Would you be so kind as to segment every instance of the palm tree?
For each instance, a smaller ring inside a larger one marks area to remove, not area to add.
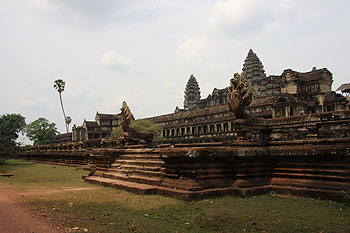
[[[64,91],[65,86],[65,82],[61,79],[58,79],[54,81],[54,85],[53,87],[58,91],[59,95],[59,97],[60,101],[63,114],[66,128],[67,134],[67,139],[69,140],[68,132],[69,134],[67,120],[64,109],[63,104],[61,93]]]
[[[68,130],[69,128],[69,126],[72,121],[72,118],[69,116],[67,116],[66,119],[66,123],[68,126]]]

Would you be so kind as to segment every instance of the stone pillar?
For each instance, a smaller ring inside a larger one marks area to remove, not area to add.
[[[276,111],[275,107],[273,107],[271,108],[272,112],[272,118],[275,119],[276,117]]]

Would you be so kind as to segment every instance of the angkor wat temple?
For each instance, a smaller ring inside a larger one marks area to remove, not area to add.
[[[348,99],[340,94],[335,93],[331,88],[333,81],[332,73],[326,68],[318,69],[314,67],[311,71],[303,73],[288,69],[283,71],[281,75],[274,75],[266,76],[264,68],[262,63],[256,54],[250,49],[243,65],[242,73],[250,83],[253,93],[253,100],[247,111],[252,116],[266,119],[273,118],[279,118],[332,111],[349,110],[349,103]],[[174,113],[147,118],[162,125],[164,129],[162,133],[166,142],[202,142],[219,141],[224,139],[228,139],[234,136],[233,129],[233,121],[235,117],[227,108],[227,88],[221,89],[214,89],[212,93],[207,98],[201,99],[200,91],[200,87],[195,77],[191,75],[186,85],[185,89],[184,104],[183,109],[176,107]],[[95,121],[88,121],[84,120],[83,125],[78,127],[73,126],[73,141],[79,141],[96,138],[109,137],[112,129],[120,125],[120,118],[119,114],[103,114],[97,113]]]
[[[349,102],[347,98],[331,90],[331,86],[333,81],[332,73],[325,68],[319,69],[314,68],[310,71],[305,73],[294,71],[290,69],[284,70],[281,75],[274,75],[266,76],[263,65],[255,53],[250,49],[243,65],[243,74],[250,83],[253,93],[253,98],[252,102],[248,108],[248,113],[253,116],[266,119],[273,118],[278,118],[315,113],[344,110],[349,110]],[[150,119],[163,125],[163,136],[167,142],[185,142],[220,141],[224,139],[230,139],[233,135],[233,122],[235,118],[233,114],[227,108],[227,88],[221,89],[214,89],[212,93],[206,99],[200,99],[200,90],[199,85],[195,77],[192,74],[186,85],[185,92],[184,109],[176,108],[175,113],[164,115],[154,117]]]
[[[163,142],[157,143],[151,141],[152,133],[141,133],[129,126],[134,117],[124,101],[121,114],[96,114],[95,121],[84,121],[83,125],[78,127],[74,126],[72,137],[75,142],[24,147],[19,156],[24,159],[55,164],[84,167],[91,171],[84,181],[145,194],[160,194],[187,200],[204,198],[209,196],[228,195],[240,196],[264,194],[271,192],[286,195],[304,196],[341,201],[350,189],[350,119],[349,102],[347,98],[330,90],[333,80],[331,72],[326,69],[313,69],[309,72],[303,73],[287,69],[279,75],[266,76],[261,62],[251,49],[243,65],[243,74],[235,74],[228,87],[220,90],[214,89],[213,93],[203,100],[200,96],[200,87],[195,77],[191,76],[185,88],[185,97],[183,110],[177,107],[174,113],[147,118],[162,125]],[[122,125],[123,137],[117,138],[108,137],[113,128]],[[350,87],[347,83],[338,90],[349,94]]]

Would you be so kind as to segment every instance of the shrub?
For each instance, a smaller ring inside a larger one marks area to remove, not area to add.
[[[350,190],[347,190],[344,195],[343,198],[343,202],[346,207],[350,207]]]
[[[155,123],[150,120],[146,119],[142,119],[140,120],[136,120],[131,122],[130,127],[135,130],[142,133],[146,133],[149,132],[153,133],[154,137],[153,141],[155,142],[159,142],[163,141],[163,137],[161,133],[162,127],[158,124]],[[111,136],[114,137],[122,137],[123,135],[123,130],[121,126],[118,127],[112,130]]]

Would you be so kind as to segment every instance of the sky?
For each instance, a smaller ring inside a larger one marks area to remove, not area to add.
[[[228,0],[224,1],[206,0],[28,0],[0,0],[0,75],[2,87],[0,94],[0,114],[18,113],[26,117],[27,124],[42,116],[55,124],[61,133],[65,132],[64,120],[61,110],[57,91],[53,88],[54,80],[63,79],[67,85],[62,95],[66,114],[72,118],[72,124],[81,125],[84,119],[93,121],[96,113],[119,113],[122,101],[126,101],[137,119],[175,112],[176,106],[183,107],[185,85],[192,73],[199,83],[202,98],[206,98],[214,88],[223,88],[227,86],[234,73],[240,73],[249,49],[253,49],[263,63],[267,75],[279,75],[288,68],[301,72],[311,71],[312,67],[329,69],[333,75],[333,90],[337,89],[341,84],[350,82],[348,71],[350,48],[350,0]]]

